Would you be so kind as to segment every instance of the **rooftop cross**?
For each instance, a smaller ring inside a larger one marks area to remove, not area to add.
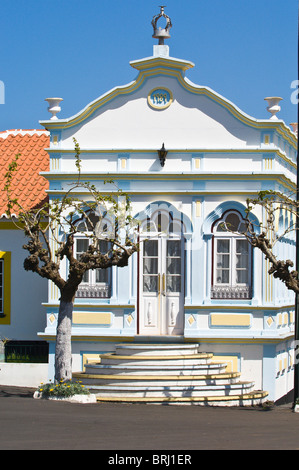
[[[155,38],[159,39],[159,45],[164,45],[164,40],[170,38],[169,30],[171,29],[172,25],[170,18],[164,12],[164,10],[165,6],[160,6],[160,10],[161,9],[159,14],[154,16],[151,23],[153,27],[154,31],[154,33],[152,37]],[[166,20],[166,25],[164,29],[160,27],[157,27],[157,24],[158,20],[163,16]]]

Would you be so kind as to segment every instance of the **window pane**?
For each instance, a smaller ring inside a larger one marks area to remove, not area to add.
[[[89,240],[87,239],[77,239],[77,253],[81,253],[87,251],[89,244]]]
[[[237,255],[236,258],[236,268],[243,268],[248,269],[248,255]]]
[[[167,292],[181,292],[181,276],[172,276],[168,275],[167,277],[166,275],[166,288]]]
[[[181,258],[168,258],[167,261],[167,274],[181,274]]]
[[[83,252],[87,251],[89,244],[89,240],[85,238],[77,238],[76,241],[76,257],[78,260],[80,256]],[[90,277],[90,272],[88,271],[86,271],[83,276],[82,281],[82,283],[89,283]]]
[[[144,256],[158,256],[158,241],[156,240],[148,240],[144,241]]]
[[[108,269],[96,269],[96,282],[98,283],[102,282],[103,283],[108,283],[109,276],[109,269],[111,268],[106,268]]]
[[[246,232],[248,228],[248,224],[242,222],[239,227],[238,232],[243,233],[245,233]]]
[[[237,231],[240,223],[240,219],[237,214],[231,213],[232,214],[228,214],[226,218],[226,225],[229,231]]]
[[[229,270],[221,270],[217,269],[216,280],[218,284],[229,284]]]
[[[237,281],[236,279],[237,284],[248,284],[248,270],[237,270]]]
[[[80,222],[77,226],[77,230],[80,232],[84,232],[87,231],[87,227],[85,223],[85,221]]]
[[[142,225],[142,230],[146,232],[156,232],[158,231],[156,227],[154,222],[149,218],[146,218],[148,219],[144,221]]]
[[[181,255],[181,240],[168,240],[167,243],[167,256],[175,256],[180,257]]]
[[[248,254],[249,252],[249,245],[247,241],[248,240],[236,240],[236,252],[242,254]]]
[[[230,256],[229,254],[227,255],[217,255],[217,268],[229,268],[230,260]]]
[[[87,212],[88,220],[87,219],[86,222],[87,230],[91,232],[92,231],[94,230],[96,226],[100,219],[97,215],[91,212],[89,212],[88,214]]]
[[[162,231],[167,232],[169,231],[169,227],[171,220],[169,213],[159,212],[158,212],[156,217],[155,220],[156,225],[159,232]]]
[[[169,232],[173,232],[178,234],[183,232],[183,228],[182,224],[180,220],[172,220],[174,221],[170,224],[170,228]]]
[[[144,258],[143,271],[144,274],[157,274],[158,272],[158,258]]]
[[[99,243],[99,247],[100,251],[102,254],[106,254],[109,250],[109,242],[105,240],[100,240]]]
[[[217,253],[229,253],[230,247],[230,240],[224,239],[225,240],[219,239],[221,240],[217,240]]]
[[[143,291],[146,292],[158,292],[158,277],[156,276],[143,276]]]
[[[227,230],[227,228],[224,222],[222,222],[218,224],[217,229],[216,231],[219,232],[226,232]]]

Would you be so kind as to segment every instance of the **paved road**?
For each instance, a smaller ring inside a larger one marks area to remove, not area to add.
[[[120,450],[127,451],[132,455],[138,451],[151,451],[166,450],[170,451],[205,450],[299,450],[299,413],[294,413],[289,405],[280,406],[268,411],[257,408],[230,408],[191,406],[176,406],[117,404],[92,404],[84,405],[33,399],[31,390],[0,386],[0,425],[1,429],[0,450],[107,450],[104,458],[121,454]]]

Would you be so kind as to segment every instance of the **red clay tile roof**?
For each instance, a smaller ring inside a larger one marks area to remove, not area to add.
[[[18,165],[17,172],[14,174],[11,187],[12,191],[11,195],[19,201],[25,209],[30,209],[45,200],[47,196],[44,190],[48,189],[48,183],[46,179],[38,174],[42,171],[49,171],[49,155],[44,149],[49,147],[49,134],[43,130],[18,130],[0,132],[0,217],[4,214],[7,206],[7,197],[4,190],[5,180],[5,175],[8,169],[8,165],[12,162],[16,154],[20,154],[18,161]]]

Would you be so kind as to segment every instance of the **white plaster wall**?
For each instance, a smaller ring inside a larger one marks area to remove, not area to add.
[[[293,365],[294,359],[294,355],[290,353],[293,346],[293,341],[286,341],[286,342],[279,344],[276,349],[276,355],[277,353],[276,362],[276,367],[275,390],[275,400],[276,400],[285,395],[294,388],[294,369]]]
[[[243,195],[236,194],[222,195],[220,199],[218,195],[212,195],[208,194],[205,196],[204,203],[204,217],[206,217],[222,203],[228,201],[232,201],[239,202],[245,206],[246,206],[246,195],[242,196]]]
[[[232,174],[248,172],[249,173],[253,172],[260,173],[264,172],[269,173],[269,169],[264,169],[263,154],[232,153],[214,154],[206,153],[201,160],[200,168],[192,168],[192,152],[181,153],[171,152],[168,153],[164,166],[162,167],[159,160],[157,151],[162,145],[162,141],[155,151],[140,153],[131,152],[127,160],[126,167],[122,169],[119,160],[122,158],[120,154],[98,153],[94,152],[81,154],[81,169],[82,173],[115,173],[119,171],[122,173],[131,173],[156,172],[160,174],[178,172],[194,172],[195,175],[197,172],[226,173],[231,172]],[[295,170],[279,158],[273,160],[271,172],[281,173],[295,183]],[[65,172],[77,172],[74,156],[73,154],[64,154],[60,161],[60,171]]]
[[[262,311],[254,311],[256,310],[252,311],[251,322],[251,329],[257,331],[263,331],[264,325],[264,312]]]
[[[283,159],[279,158],[278,157],[275,161],[275,164],[273,169],[275,169],[275,171],[283,174],[288,178],[294,183],[296,183],[296,169],[292,167],[290,167],[288,163],[286,163]]]
[[[117,172],[117,154],[85,153],[80,154],[81,164],[81,172]],[[75,160],[74,155],[70,154],[64,154],[61,162],[60,171],[71,172],[77,172],[77,169],[75,165]]]
[[[254,389],[262,389],[262,369],[263,347],[262,345],[256,344],[251,345],[216,343],[206,343],[200,342],[200,351],[211,352],[216,355],[221,354],[229,356],[233,354],[239,354],[240,358],[239,361],[241,376],[238,380],[243,381],[254,381],[255,385]]]
[[[37,387],[42,383],[46,383],[48,379],[48,364],[44,364],[12,363],[4,363],[0,362],[0,384],[8,386],[30,387],[34,388]]]
[[[129,163],[130,167],[130,171],[139,172],[152,171],[156,171],[160,173],[175,172],[175,171],[186,172],[190,172],[192,167],[191,164],[191,153],[179,153],[169,152],[166,159],[164,167],[162,168],[159,160],[157,151],[150,154],[146,153],[131,153]],[[160,149],[163,143],[162,140],[160,144],[156,150]]]
[[[111,352],[115,350],[115,342],[111,341],[106,342],[72,342],[72,368],[73,372],[79,372],[83,370],[82,365],[82,358],[83,354],[89,354],[97,353],[95,354],[102,353]]]
[[[261,155],[255,154],[242,153],[239,155],[227,153],[219,154],[212,154],[206,153],[203,159],[202,168],[205,171],[216,171],[233,172],[231,173],[250,171],[261,172],[262,166]]]
[[[238,120],[225,108],[206,96],[192,93],[184,89],[175,78],[163,76],[155,76],[146,80],[144,84],[133,93],[126,95],[120,95],[100,108],[86,121],[72,128],[63,130],[61,148],[73,149],[72,136],[76,136],[81,148],[123,149],[138,148],[142,149],[159,148],[164,141],[166,148],[219,148],[234,147],[243,148],[247,145],[260,145],[260,132],[243,124]],[[147,95],[154,87],[166,87],[172,91],[174,100],[170,107],[162,111],[152,109],[147,102]]]
[[[183,180],[177,180],[175,183],[175,189],[174,186],[173,181],[169,180],[153,180],[149,182],[142,180],[132,180],[130,186],[130,190],[135,191],[156,191],[160,192],[169,191],[185,191],[193,189],[193,181],[185,179]],[[162,199],[172,203],[170,196],[163,196]],[[160,199],[161,201],[161,196]]]
[[[238,174],[240,179],[235,178],[232,181],[228,175],[228,179],[229,183],[224,178],[214,181],[206,181],[205,188],[208,191],[214,192],[216,191],[226,193],[234,191],[245,192],[247,198],[250,193],[254,192],[254,193],[258,192],[262,190],[262,183],[254,179],[253,175],[245,175],[244,179],[242,179],[242,175]],[[232,193],[231,198],[233,200],[237,200],[236,196]],[[223,202],[222,195],[220,200],[218,200],[219,203]],[[243,205],[245,200],[243,199]]]
[[[249,381],[252,380],[256,383],[254,388],[258,390],[263,388],[263,369],[262,365],[263,351],[263,345],[255,344],[253,345],[243,345],[239,348],[241,355],[241,374],[242,372],[241,380]]]

